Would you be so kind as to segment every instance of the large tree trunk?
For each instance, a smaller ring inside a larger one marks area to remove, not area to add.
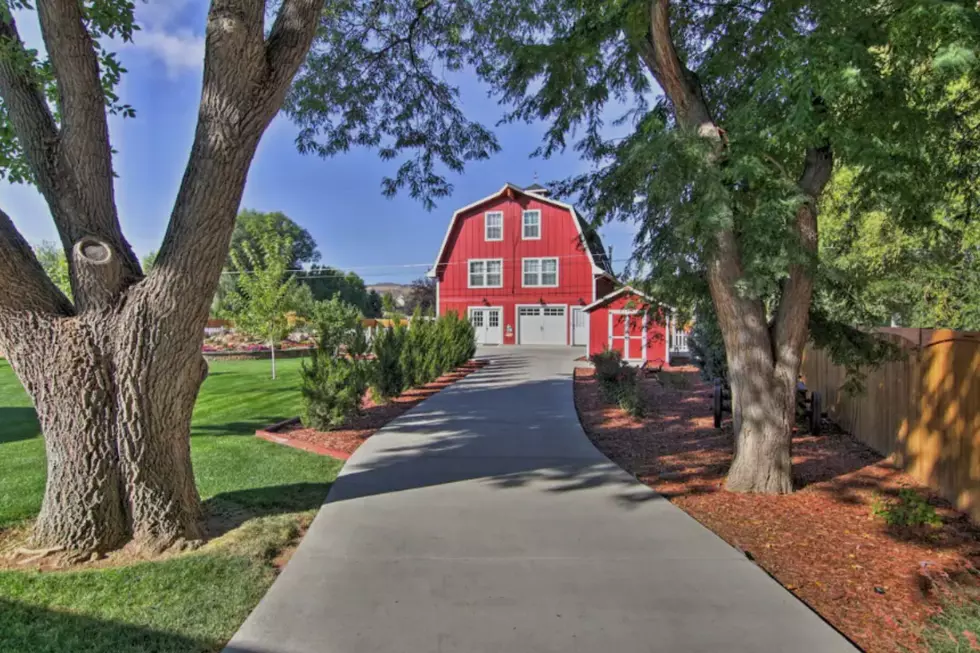
[[[139,547],[154,550],[201,539],[201,509],[191,466],[189,442],[190,420],[197,393],[207,371],[192,324],[186,329],[161,328],[159,299],[144,282],[127,290],[125,300],[108,309],[64,317],[12,319],[0,324],[0,341],[8,343],[8,358],[32,398],[45,439],[48,467],[46,491],[32,537],[37,545],[86,552],[111,550],[131,540]],[[95,244],[89,242],[89,251],[100,252]]]
[[[732,389],[733,423],[735,434],[735,453],[726,486],[733,491],[792,492],[791,445],[795,414],[795,388],[807,335],[813,282],[812,259],[817,250],[816,202],[830,177],[833,159],[829,144],[807,148],[803,173],[797,183],[805,198],[796,213],[794,233],[798,240],[800,260],[789,266],[789,277],[783,282],[775,316],[770,320],[762,300],[747,296],[740,287],[744,274],[738,236],[737,215],[729,208],[729,221],[718,228],[705,261],[708,284],[724,340]],[[637,43],[639,54],[668,97],[679,125],[694,132],[711,144],[705,166],[723,166],[729,145],[723,130],[714,120],[698,79],[679,58],[670,30],[670,0],[650,0],[650,27],[646,38]]]
[[[48,476],[44,499],[33,535],[36,544],[82,553],[107,551],[129,542],[154,550],[201,538],[201,511],[190,459],[190,424],[194,403],[207,369],[200,351],[208,312],[226,256],[247,173],[259,139],[279,109],[293,77],[309,49],[324,0],[282,0],[271,29],[265,30],[265,3],[242,0],[212,0],[208,18],[201,103],[192,151],[156,264],[146,278],[120,228],[115,206],[110,144],[98,60],[81,5],[75,0],[38,0],[38,15],[57,88],[58,121],[50,110],[42,78],[18,56],[0,56],[0,95],[38,187],[47,201],[69,259],[74,305],[54,286],[10,218],[0,209],[0,345],[34,401],[47,448]],[[12,17],[0,15],[0,43],[6,51],[27,53]]]
[[[737,427],[735,431],[735,456],[726,481],[726,487],[732,491],[778,493],[789,493],[793,488],[791,461],[791,439],[795,416],[795,384],[789,384],[775,375],[771,367],[760,363],[757,356],[746,356],[747,360],[739,361],[740,372],[731,379],[733,391],[732,404],[733,419]]]

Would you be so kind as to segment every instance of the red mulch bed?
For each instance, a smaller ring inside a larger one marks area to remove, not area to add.
[[[353,418],[346,424],[330,431],[324,432],[304,427],[297,418],[256,432],[259,437],[321,454],[346,459],[367,439],[386,424],[421,402],[486,365],[485,360],[474,360],[421,388],[411,388],[387,403],[377,403],[371,398],[370,391],[365,394],[362,405],[362,414]]]
[[[781,496],[725,492],[722,481],[731,461],[733,438],[730,421],[717,431],[711,421],[711,387],[698,379],[695,372],[687,373],[687,388],[663,387],[653,379],[642,380],[649,415],[633,420],[618,408],[603,403],[592,369],[577,369],[574,395],[582,423],[593,442],[603,453],[746,554],[853,641],[870,653],[926,650],[920,634],[929,617],[941,608],[941,601],[976,583],[974,563],[980,560],[980,530],[966,517],[872,450],[826,422],[823,435],[797,434],[793,441],[794,482],[799,491]],[[874,499],[896,495],[900,488],[914,488],[922,493],[944,518],[941,528],[888,527],[881,518],[870,517]]]

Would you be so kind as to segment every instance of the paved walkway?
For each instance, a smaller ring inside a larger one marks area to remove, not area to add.
[[[347,463],[293,559],[225,651],[237,653],[630,653],[634,652],[825,653],[857,650],[764,572],[687,515],[619,469],[593,448],[577,421],[571,388],[572,349],[490,349],[491,365],[416,407],[367,441]]]

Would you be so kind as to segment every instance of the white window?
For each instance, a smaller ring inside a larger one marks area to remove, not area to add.
[[[540,210],[527,210],[522,213],[523,232],[522,238],[526,240],[541,239],[541,214]]]
[[[475,259],[469,261],[469,288],[498,288],[502,287],[502,259]]]
[[[558,258],[527,258],[523,260],[523,287],[554,287],[558,286]]]
[[[485,215],[485,241],[503,241],[503,212],[487,212]]]

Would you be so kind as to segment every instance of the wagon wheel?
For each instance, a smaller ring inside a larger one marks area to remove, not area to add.
[[[811,403],[809,415],[809,432],[814,435],[819,435],[821,426],[822,410],[822,397],[819,392],[813,391],[811,399]]]
[[[721,428],[723,404],[723,389],[721,383],[717,383],[714,385],[713,396],[713,405],[714,427]]]

